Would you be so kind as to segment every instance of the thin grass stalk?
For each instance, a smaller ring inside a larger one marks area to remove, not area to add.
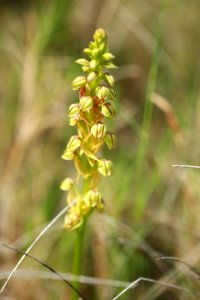
[[[158,28],[156,36],[156,40],[154,49],[153,54],[152,61],[150,69],[148,82],[146,94],[145,99],[145,104],[143,117],[142,124],[140,142],[137,157],[136,165],[137,175],[142,170],[142,166],[144,162],[145,155],[148,149],[148,144],[149,138],[148,140],[152,116],[152,110],[153,104],[151,100],[153,94],[155,90],[160,59],[161,33],[161,21],[162,17],[162,13],[159,21]]]
[[[145,100],[145,105],[143,117],[142,124],[140,139],[136,160],[135,172],[136,176],[136,192],[137,198],[143,188],[141,189],[141,185],[143,174],[145,162],[145,158],[148,150],[149,144],[150,129],[151,125],[152,117],[153,102],[151,100],[152,96],[155,91],[158,73],[159,64],[160,60],[161,44],[161,38],[162,26],[165,9],[165,3],[164,1],[162,8],[159,19],[157,28],[155,45],[153,53],[152,61],[150,69],[148,82]],[[146,202],[144,204],[144,199],[137,199],[136,204],[134,211],[134,217],[139,220],[143,212]]]

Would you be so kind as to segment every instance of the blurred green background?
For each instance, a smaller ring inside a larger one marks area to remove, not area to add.
[[[0,179],[0,241],[15,244],[17,248],[26,249],[41,230],[65,205],[65,196],[58,187],[63,178],[75,174],[73,164],[61,160],[61,155],[70,136],[75,130],[68,126],[67,114],[68,106],[76,100],[77,94],[71,90],[71,81],[81,73],[81,68],[73,62],[83,56],[82,51],[91,39],[95,28],[103,27],[108,33],[111,52],[116,56],[115,63],[119,68],[112,73],[116,79],[115,87],[118,98],[116,105],[117,116],[111,127],[116,133],[118,141],[117,150],[110,152],[105,149],[104,156],[111,159],[114,164],[114,175],[102,181],[101,190],[106,202],[106,212],[91,217],[85,242],[83,275],[94,277],[131,282],[142,276],[175,284],[188,289],[187,293],[152,283],[141,282],[137,287],[124,294],[120,299],[159,300],[178,299],[184,300],[198,299],[199,284],[188,269],[172,262],[154,260],[160,256],[177,256],[200,270],[200,214],[200,170],[173,168],[172,164],[181,163],[199,165],[200,144],[198,139],[200,127],[199,59],[200,49],[200,1],[178,0],[174,1],[108,0],[11,1],[7,0],[0,2]],[[21,273],[10,282],[4,294],[13,299],[69,299],[70,291],[63,282],[52,280],[44,268],[27,258],[21,267]],[[64,230],[62,218],[35,247],[31,253],[61,272],[71,273],[74,242],[74,234]],[[90,299],[111,299],[124,287],[115,287],[114,282],[109,286],[103,285],[97,280],[96,284],[82,283],[81,290]],[[9,271],[19,258],[17,254],[0,245],[0,277],[3,285],[3,271]]]

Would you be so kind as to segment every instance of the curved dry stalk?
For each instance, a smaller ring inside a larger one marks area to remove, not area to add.
[[[161,281],[148,278],[142,277],[141,277],[134,281],[130,284],[123,290],[117,295],[113,298],[111,299],[114,300],[121,298],[120,297],[130,289],[132,288],[132,289],[134,288],[142,281],[153,283],[157,283],[158,284],[166,287],[169,288],[175,289],[180,291],[189,292],[189,290],[181,287],[177,285],[168,283]]]
[[[197,280],[200,280],[200,274],[194,267],[190,265],[186,262],[183,260],[176,257],[167,256],[165,257],[160,257],[155,260],[172,260],[177,261],[181,263],[187,267],[191,273],[195,276]]]
[[[71,288],[77,295],[81,297],[80,299],[87,300],[87,298],[79,292],[79,290],[71,284],[68,280],[63,277],[61,273],[58,272],[54,269],[45,263],[41,260],[36,257],[26,253],[23,251],[12,246],[7,244],[4,244],[2,245],[8,248],[24,255],[33,260],[37,262],[55,274]]]
[[[8,277],[2,287],[1,286],[0,295],[1,295],[5,289],[8,283],[14,274],[17,269],[21,264],[26,257],[26,253],[27,255],[32,249],[35,245],[48,230],[48,229],[56,223],[56,221],[66,213],[70,207],[76,203],[76,198],[71,204],[67,206],[63,209],[53,218],[51,222],[47,224],[44,228],[34,240],[32,243],[25,252],[25,253],[20,259],[10,273]]]

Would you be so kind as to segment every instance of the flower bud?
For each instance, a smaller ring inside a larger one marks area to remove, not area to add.
[[[106,127],[105,125],[101,123],[96,123],[98,124],[94,124],[91,128],[91,132],[94,137],[94,138],[99,139],[103,139],[105,137],[106,133]]]
[[[100,50],[97,48],[93,49],[91,52],[93,57],[95,57],[99,54]]]
[[[71,117],[73,118],[69,118],[69,125],[71,126],[75,126],[77,123],[77,118],[75,117]]]
[[[87,81],[90,82],[96,79],[97,77],[97,73],[96,72],[92,72],[88,74],[90,75],[87,76]]]
[[[73,186],[74,182],[71,178],[66,178],[61,182],[60,187],[60,189],[64,191],[67,191]]]
[[[76,150],[76,149],[80,147],[81,143],[81,139],[76,135],[75,135],[71,137],[67,145],[67,150],[71,151],[72,152]]]
[[[109,89],[109,96],[108,94],[109,99],[114,100],[112,101],[116,101],[116,95],[113,89]]]
[[[104,66],[108,69],[113,69],[117,68],[117,66],[111,62],[109,62]]]
[[[68,229],[72,230],[77,228],[81,226],[83,222],[83,218],[80,215],[80,214],[75,211],[71,211],[73,212],[68,213],[65,218],[65,222],[64,226]]]
[[[93,105],[93,101],[91,97],[89,96],[83,96],[85,97],[81,97],[80,100],[79,104],[82,111],[86,111],[91,109]]]
[[[74,155],[72,151],[66,150],[61,157],[62,159],[67,160],[72,160],[74,157]]]
[[[111,53],[107,52],[103,54],[103,58],[107,61],[108,61],[114,58],[115,56]]]
[[[79,104],[77,103],[73,104],[71,104],[69,108],[69,113],[68,114],[69,118],[72,118],[78,116],[80,112]]]
[[[80,200],[79,209],[78,207],[80,215],[83,216],[89,213],[89,212],[91,208],[92,207],[88,207],[85,203],[83,199],[82,200],[81,202]]]
[[[90,61],[89,65],[91,69],[96,69],[97,65],[97,61],[93,59],[93,60]]]
[[[80,59],[79,59],[75,61],[76,63],[81,65],[84,66],[89,66],[89,61],[83,58],[82,58]]]
[[[85,88],[85,94],[88,95],[91,93],[91,88],[89,84],[90,83],[86,83]]]
[[[90,50],[92,49],[86,48],[82,51],[85,53],[89,55],[90,55],[92,51]]]
[[[102,87],[98,87],[96,90],[96,94],[99,99],[106,99],[109,93],[109,88],[108,88],[104,86],[100,86]]]
[[[75,78],[72,83],[72,88],[73,90],[77,90],[81,87],[85,85],[86,82],[86,78],[83,76],[79,76]]]
[[[111,161],[103,159],[104,160],[99,160],[98,163],[98,172],[104,176],[110,176],[112,173],[113,166]]]
[[[82,66],[83,73],[84,72],[88,72],[90,68],[88,67],[90,66]]]
[[[109,74],[105,74],[105,79],[112,88],[113,86],[115,81],[113,76]]]
[[[101,108],[101,112],[105,117],[109,118],[113,118],[115,115],[115,111],[111,104],[109,103],[104,103]]]
[[[89,207],[94,207],[98,205],[101,200],[101,194],[97,191],[99,190],[93,189],[95,190],[89,190],[85,196],[84,196],[83,200],[85,204]]]
[[[99,44],[99,48],[101,53],[104,53],[106,49],[106,43],[105,42],[101,42],[103,43]]]
[[[117,148],[116,147],[116,138],[114,134],[110,132],[107,132],[105,138],[104,136],[104,140],[109,149]]]
[[[97,47],[97,43],[95,41],[91,41],[89,44],[89,48],[91,49],[95,49],[93,48]]]

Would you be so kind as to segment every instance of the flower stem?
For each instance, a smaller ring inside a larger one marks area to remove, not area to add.
[[[73,270],[73,274],[76,275],[80,275],[82,267],[82,261],[83,249],[83,245],[85,226],[85,222],[84,222],[81,227],[76,230],[75,233],[75,246],[74,251]],[[78,296],[76,292],[73,291],[72,296],[72,300],[78,300]],[[75,282],[74,285],[75,288],[79,290],[80,283],[79,282]]]

